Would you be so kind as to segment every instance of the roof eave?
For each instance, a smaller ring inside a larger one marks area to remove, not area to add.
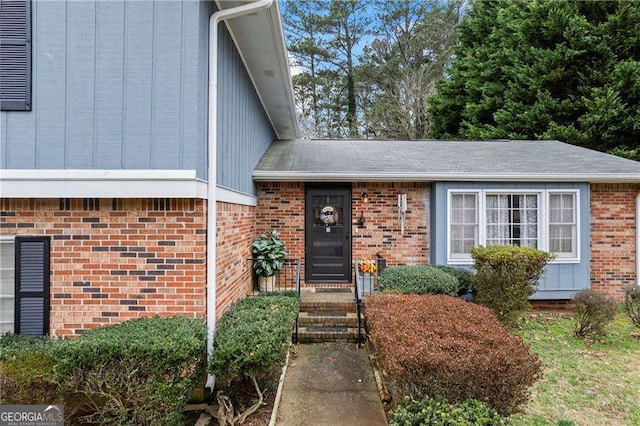
[[[629,174],[525,174],[475,174],[445,173],[367,173],[295,172],[267,171],[253,171],[253,178],[255,182],[276,181],[332,182],[408,182],[455,181],[485,181],[538,182],[580,182],[603,183],[640,183],[640,176]]]
[[[262,37],[268,37],[273,41],[278,54],[269,57],[277,61],[278,68],[282,75],[283,93],[286,98],[286,113],[278,106],[272,106],[268,94],[262,89],[266,85],[260,83],[264,78],[263,73],[265,66],[251,67],[246,58],[246,46],[242,43],[243,37],[238,37],[238,30],[233,21],[225,22],[251,80],[266,113],[270,121],[277,138],[283,140],[298,139],[300,136],[296,110],[295,101],[287,51],[278,0],[274,0],[274,4],[267,10],[253,15],[253,18],[267,16],[270,21],[268,34],[258,34],[254,26],[250,31],[244,31],[246,38]],[[216,6],[221,10],[234,6],[236,2],[225,2],[221,0],[216,0]],[[282,129],[276,123],[284,118],[286,122],[286,129]],[[274,87],[267,83],[268,87]],[[247,3],[245,0],[239,2]]]

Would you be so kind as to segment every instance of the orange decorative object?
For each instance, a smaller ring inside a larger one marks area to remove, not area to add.
[[[362,259],[361,259],[358,265],[358,269],[360,273],[367,273],[374,274],[376,273],[378,269],[378,264],[377,266],[376,260],[372,259],[364,258]]]

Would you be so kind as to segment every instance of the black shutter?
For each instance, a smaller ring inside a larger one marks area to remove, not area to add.
[[[0,0],[0,110],[31,111],[31,0]]]
[[[49,331],[50,287],[50,241],[48,237],[16,237],[16,254],[15,258],[16,264],[15,270],[16,276],[15,321],[15,333],[25,335],[46,335]]]

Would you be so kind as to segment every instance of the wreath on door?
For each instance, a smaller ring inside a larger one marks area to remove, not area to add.
[[[339,218],[339,213],[338,209],[330,205],[328,205],[320,209],[319,215],[319,219],[326,225],[333,225],[337,223]]]

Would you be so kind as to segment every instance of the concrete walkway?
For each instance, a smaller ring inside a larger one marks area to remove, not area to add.
[[[366,348],[357,348],[355,344],[347,343],[319,343],[313,344],[299,345],[297,356],[291,358],[284,383],[281,402],[279,406],[276,424],[284,426],[342,426],[381,426],[388,425],[368,357]]]

